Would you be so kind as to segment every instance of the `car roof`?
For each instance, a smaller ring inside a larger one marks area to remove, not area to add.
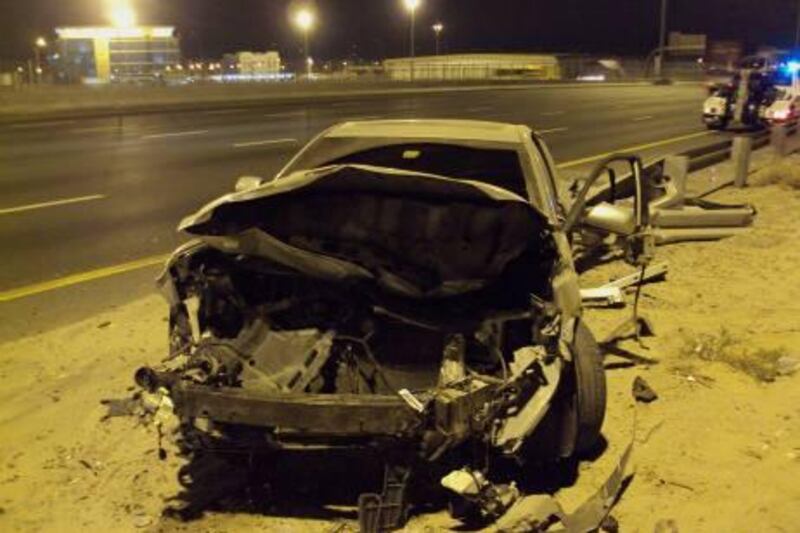
[[[465,120],[429,119],[410,119],[406,120],[383,120],[355,121],[347,122],[334,126],[325,133],[323,137],[340,138],[372,138],[421,139],[451,141],[474,141],[519,144],[522,138],[521,130],[528,127],[513,124],[485,121]]]

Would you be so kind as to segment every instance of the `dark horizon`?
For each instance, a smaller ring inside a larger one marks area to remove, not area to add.
[[[417,19],[418,54],[434,53],[434,39],[431,25],[440,20],[445,26],[442,40],[444,52],[551,52],[644,55],[657,45],[660,0],[596,0],[587,5],[585,0],[502,0],[495,9],[487,6],[485,0],[424,0]],[[183,52],[187,57],[214,58],[233,51],[277,49],[288,61],[300,55],[301,39],[289,21],[289,12],[295,0],[131,0],[136,4],[140,23],[176,25],[181,36]],[[400,0],[317,0],[319,23],[312,36],[312,55],[321,60],[352,58],[377,59],[407,54],[409,20]],[[771,0],[758,4],[748,0],[670,0],[669,29],[689,33],[707,33],[710,40],[740,40],[750,52],[760,45],[790,47],[794,41],[797,2],[793,0]],[[107,24],[103,0],[74,0],[70,2],[51,0],[0,0],[0,58],[6,61],[21,60],[31,55],[31,44],[38,35],[51,35],[56,26]]]

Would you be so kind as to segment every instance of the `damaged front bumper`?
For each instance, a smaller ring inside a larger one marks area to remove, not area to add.
[[[165,390],[180,420],[208,437],[223,437],[226,427],[245,426],[263,431],[263,450],[301,447],[305,445],[337,447],[377,439],[389,444],[401,441],[414,446],[424,458],[432,459],[470,439],[478,438],[502,453],[515,455],[545,415],[560,382],[563,366],[559,358],[531,359],[528,366],[506,383],[484,381],[479,378],[467,378],[434,390],[413,393],[405,388],[396,394],[317,394],[274,391],[254,391],[243,388],[211,387],[182,380],[178,373],[160,373],[147,367],[136,372],[139,385],[152,391]]]

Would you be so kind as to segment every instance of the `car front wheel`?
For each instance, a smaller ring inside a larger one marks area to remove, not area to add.
[[[605,369],[603,363],[603,357],[599,346],[590,329],[580,320],[577,325],[571,349],[573,357],[572,369],[574,382],[573,405],[575,430],[574,445],[574,451],[580,456],[593,450],[600,440],[601,431],[605,416],[607,397]]]

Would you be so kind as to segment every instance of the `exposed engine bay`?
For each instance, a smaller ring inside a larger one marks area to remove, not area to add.
[[[556,306],[559,273],[564,266],[547,219],[528,202],[508,191],[479,183],[367,166],[345,164],[294,175],[257,189],[228,195],[183,222],[181,228],[197,238],[176,252],[159,282],[170,303],[170,357],[161,368],[140,368],[135,380],[148,391],[167,394],[181,420],[180,443],[185,453],[229,453],[270,454],[285,450],[366,447],[386,453],[384,492],[361,495],[359,515],[365,530],[386,530],[400,525],[407,508],[405,485],[421,470],[441,473],[442,485],[477,515],[498,516],[514,501],[515,488],[481,478],[481,491],[459,494],[458,472],[487,472],[489,457],[510,458],[520,463],[575,456],[596,445],[606,407],[602,366],[596,343],[579,318]]]

